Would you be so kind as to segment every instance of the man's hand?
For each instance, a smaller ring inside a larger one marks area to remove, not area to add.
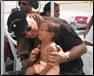
[[[33,49],[30,55],[30,58],[33,63],[35,61],[37,56],[40,51],[40,45],[38,45],[37,48]]]
[[[54,65],[59,64],[66,61],[66,57],[65,53],[64,53],[62,48],[60,46],[56,45],[56,47],[58,51],[59,52],[52,52],[50,53],[48,58],[49,62],[50,65]]]

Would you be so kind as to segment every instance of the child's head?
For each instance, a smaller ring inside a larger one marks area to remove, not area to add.
[[[42,40],[44,39],[45,40],[49,39],[53,41],[55,41],[57,38],[59,34],[60,30],[60,24],[59,24],[52,20],[47,20],[40,25],[39,34],[39,39]]]

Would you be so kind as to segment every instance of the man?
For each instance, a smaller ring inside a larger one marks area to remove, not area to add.
[[[22,11],[18,11],[18,12],[11,14],[8,19],[8,27],[10,27],[14,32],[18,40],[18,46],[17,46],[19,57],[20,57],[22,61],[23,67],[25,69],[33,64],[31,63],[36,60],[36,55],[38,54],[38,50],[40,49],[35,48],[36,46],[34,48],[35,43],[37,45],[35,41],[36,41],[37,37],[38,30],[40,25],[38,22],[39,21],[41,23],[46,19],[52,19],[57,22],[61,24],[61,27],[62,25],[60,32],[61,30],[60,36],[59,36],[57,41],[55,42],[58,44],[56,47],[57,47],[57,49],[61,52],[57,53],[53,53],[49,54],[49,57],[48,58],[50,62],[49,63],[53,65],[56,64],[61,64],[61,69],[62,73],[60,74],[65,73],[62,75],[68,75],[66,74],[70,75],[70,73],[73,75],[83,75],[83,73],[82,69],[83,65],[82,61],[80,57],[81,55],[87,52],[86,46],[85,45],[75,32],[73,30],[69,24],[64,20],[58,18],[54,18],[50,17],[46,18],[45,19],[41,17],[39,16],[33,16],[33,13],[31,16],[30,14],[26,16]],[[19,21],[21,20],[24,21],[24,22]],[[31,27],[29,28],[27,30],[27,27]],[[59,45],[60,45],[61,46],[57,46]],[[64,52],[62,51],[64,50]],[[30,53],[31,51],[31,55]],[[63,50],[62,49],[63,47]]]
[[[86,46],[85,45],[82,41],[70,26],[66,21],[58,18],[49,18],[49,17],[45,19],[50,19],[48,20],[52,19],[56,22],[60,23],[61,25],[61,29],[60,36],[59,36],[57,41],[55,42],[60,46],[57,46],[57,49],[62,50],[62,49],[65,51],[61,53],[60,51],[59,54],[54,52],[55,53],[51,53],[48,58],[50,59],[48,60],[52,63],[50,64],[57,64],[59,63],[61,68],[60,71],[61,69],[61,74],[64,75],[84,75],[83,68],[83,63],[80,56],[85,53],[87,52]],[[61,46],[62,48],[60,48]]]
[[[9,16],[8,23],[8,28],[10,28],[13,32],[14,30],[14,33],[18,42],[17,45],[18,54],[21,59],[23,67],[23,69],[26,69],[28,64],[29,67],[31,64],[31,62],[27,62],[30,61],[27,59],[27,61],[26,60],[24,62],[23,58],[24,59],[29,58],[28,57],[32,49],[34,49],[37,44],[37,38],[38,28],[40,25],[44,20],[42,17],[37,14],[26,14],[25,12],[21,11],[17,11],[13,13]],[[24,38],[24,35],[25,35],[26,38]],[[27,19],[28,21],[29,22],[26,21]],[[23,36],[22,33],[23,33],[24,33]],[[19,37],[21,36],[22,35],[22,36],[23,37]],[[24,30],[27,29],[26,31]],[[27,26],[28,25],[30,26]],[[33,39],[30,39],[31,38]]]

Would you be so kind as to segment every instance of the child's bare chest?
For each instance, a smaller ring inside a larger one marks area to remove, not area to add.
[[[40,57],[42,61],[48,62],[48,54],[47,47],[41,47],[41,53]]]

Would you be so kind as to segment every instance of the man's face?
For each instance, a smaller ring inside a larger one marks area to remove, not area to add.
[[[31,27],[31,30],[29,31],[25,31],[25,37],[28,38],[32,38],[33,39],[37,37],[38,33],[38,26],[34,19],[32,17],[32,19],[28,17],[27,16],[28,27]]]
[[[20,6],[21,10],[25,12],[28,12],[32,7],[32,6],[29,1],[21,1]]]

